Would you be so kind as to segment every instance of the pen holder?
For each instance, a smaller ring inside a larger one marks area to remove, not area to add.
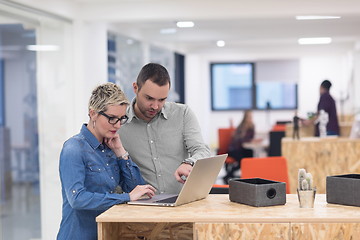
[[[301,208],[313,208],[314,206],[315,197],[316,193],[316,188],[311,189],[313,190],[301,190],[297,189],[298,196],[299,202],[300,209]]]

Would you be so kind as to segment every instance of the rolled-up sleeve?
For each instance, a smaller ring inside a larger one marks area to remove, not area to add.
[[[184,140],[186,148],[190,154],[189,160],[195,161],[199,159],[211,156],[211,153],[209,147],[204,143],[201,132],[201,129],[196,117],[192,110],[188,107],[187,106],[184,112],[184,123],[183,121],[184,127],[183,125],[184,133],[183,131],[184,136]]]
[[[142,177],[138,166],[129,158],[129,160],[118,160],[119,166],[121,170],[121,176],[120,185],[125,192],[129,192],[133,189],[138,185],[142,185],[146,184],[146,183]]]

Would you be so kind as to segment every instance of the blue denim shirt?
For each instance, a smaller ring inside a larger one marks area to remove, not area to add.
[[[97,239],[97,227],[95,218],[113,205],[123,203],[130,201],[129,192],[138,185],[145,184],[138,167],[132,160],[118,160],[113,151],[104,144],[99,143],[95,136],[90,132],[84,123],[79,133],[65,142],[60,157],[60,176],[62,187],[62,196],[63,200],[62,215],[62,219],[59,232],[57,238],[59,240],[84,239],[88,240]],[[115,193],[117,186],[121,186],[122,190],[127,193]]]

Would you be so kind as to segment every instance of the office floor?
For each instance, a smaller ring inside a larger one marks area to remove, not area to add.
[[[11,198],[5,201],[0,204],[1,209],[0,228],[0,239],[7,240],[35,240],[40,239],[41,232],[40,211],[40,204],[39,185],[31,183],[17,183],[12,185],[12,193]]]

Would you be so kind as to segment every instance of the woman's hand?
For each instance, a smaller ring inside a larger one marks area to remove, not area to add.
[[[151,198],[155,195],[156,190],[153,186],[146,184],[148,185],[138,185],[129,193],[130,197],[130,200],[133,201],[137,200],[141,197],[146,194],[147,196]]]
[[[115,153],[117,157],[119,157],[126,153],[126,151],[123,146],[120,138],[119,134],[117,134],[112,138],[105,138],[104,141],[107,146]]]

